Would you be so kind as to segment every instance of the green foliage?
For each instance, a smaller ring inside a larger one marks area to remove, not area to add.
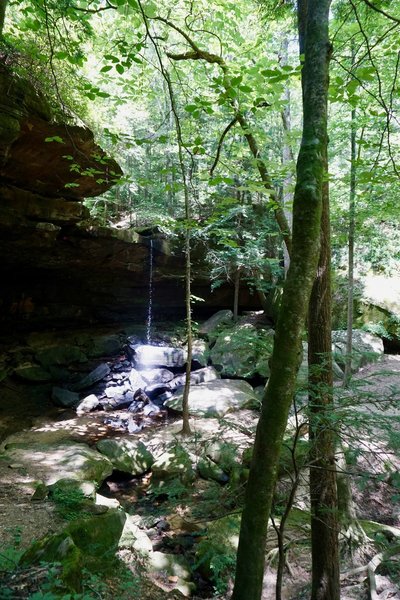
[[[196,555],[197,561],[193,567],[211,578],[217,593],[222,594],[226,592],[229,580],[234,572],[236,561],[236,548],[238,537],[240,522],[240,517],[237,515],[231,515],[215,521],[208,526],[204,536],[199,542],[196,549]]]
[[[8,531],[10,531],[13,539],[13,543],[4,547],[0,552],[0,577],[5,573],[11,571],[16,567],[21,556],[23,552],[20,547],[21,539],[21,527],[15,527]]]
[[[79,489],[73,488],[69,488],[55,487],[50,496],[52,500],[55,504],[59,515],[60,516],[67,521],[73,521],[86,515],[91,513],[87,510],[91,504],[91,503]]]

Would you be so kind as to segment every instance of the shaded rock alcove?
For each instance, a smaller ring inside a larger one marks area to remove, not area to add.
[[[184,314],[184,256],[178,248],[174,252],[161,234],[150,228],[139,233],[132,229],[120,230],[96,226],[90,221],[88,209],[82,204],[84,198],[96,196],[110,189],[121,174],[121,169],[94,141],[92,132],[83,127],[53,121],[50,108],[45,97],[29,82],[1,65],[0,72],[0,88],[2,92],[0,107],[0,272],[2,283],[0,297],[0,318],[3,331],[30,330],[37,328],[63,328],[71,325],[112,323],[124,321],[142,322],[146,319],[150,252],[150,239],[154,250],[154,312],[157,318],[181,318]],[[204,263],[204,255],[200,252],[194,262],[193,293],[205,299],[201,306],[202,313],[232,304],[233,290],[228,284],[211,293],[208,271]],[[241,301],[248,309],[256,306],[258,301],[243,289]]]

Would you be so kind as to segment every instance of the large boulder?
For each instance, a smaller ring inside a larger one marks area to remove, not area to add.
[[[355,321],[358,326],[364,326],[370,331],[380,336],[389,350],[398,351],[400,348],[400,276],[387,277],[380,275],[367,275],[363,281],[361,298],[357,301],[355,309]]]
[[[191,372],[190,377],[190,383],[193,385],[201,383],[209,382],[219,378],[220,376],[214,367],[208,366]],[[174,390],[180,387],[185,385],[186,378],[186,374],[183,374],[176,377],[169,382],[170,389]]]
[[[241,380],[217,379],[212,381],[196,385],[191,387],[189,395],[189,410],[192,415],[208,417],[222,417],[230,412],[250,407],[258,403],[252,388],[247,382]],[[182,404],[183,392],[179,390],[174,393],[173,397],[167,400],[164,404],[167,408],[172,409],[179,412],[182,411]]]
[[[167,446],[163,452],[152,465],[152,486],[156,488],[158,487],[163,490],[165,482],[175,479],[179,480],[184,484],[189,484],[196,478],[192,466],[192,460],[187,450],[180,443],[172,443]]]
[[[147,450],[145,445],[141,442],[134,442],[129,440],[107,439],[102,439],[97,444],[97,448],[103,455],[108,457],[112,463],[115,469],[132,474],[134,476],[140,475],[146,472],[154,463],[154,456]]]
[[[213,365],[222,369],[221,374],[227,377],[237,377],[250,378],[258,375],[266,379],[270,373],[268,361],[272,353],[274,338],[274,331],[271,329],[259,329],[252,324],[245,321],[236,324],[232,327],[223,329],[219,334],[214,345],[210,351],[210,358]]]
[[[112,473],[113,467],[109,459],[82,443],[68,442],[52,443],[46,444],[22,441],[5,444],[5,453],[0,456],[10,464],[17,465],[29,474],[33,479],[42,481],[48,485],[54,484],[61,479],[72,479],[82,481],[92,481],[98,484]]]
[[[200,325],[199,330],[199,334],[205,336],[209,338],[215,336],[215,332],[222,326],[231,324],[233,321],[233,314],[231,310],[220,310]]]
[[[191,596],[194,590],[195,586],[191,581],[191,572],[189,564],[184,557],[174,554],[168,554],[160,552],[152,552],[149,556],[146,565],[151,578],[155,584],[163,589],[165,594],[172,587],[186,597]]]
[[[352,347],[351,367],[353,372],[358,371],[362,366],[375,361],[383,354],[384,350],[383,343],[380,337],[362,330],[353,330],[352,335]],[[332,331],[332,348],[336,363],[344,367],[346,359],[346,347],[347,331]]]
[[[170,368],[181,367],[185,364],[187,356],[186,352],[181,348],[165,346],[139,345],[135,347],[135,354],[134,358],[136,367],[139,369],[152,369],[156,367],[163,367]]]
[[[134,550],[143,556],[153,551],[153,546],[151,541],[147,534],[143,531],[139,525],[140,519],[135,515],[126,515],[126,519],[123,531],[119,541],[119,548],[127,548],[131,550]]]
[[[117,550],[119,541],[125,524],[126,516],[123,512],[114,509],[110,509],[104,514],[71,522],[60,534],[47,536],[33,544],[22,556],[20,560],[20,565],[37,565],[43,563],[59,563],[61,567],[61,577],[65,585],[71,590],[77,592],[81,592],[82,576],[82,570],[85,564],[92,564],[94,559],[100,559],[104,557],[109,557]]]

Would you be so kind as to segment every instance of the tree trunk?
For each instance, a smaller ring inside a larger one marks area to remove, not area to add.
[[[284,167],[288,168],[283,184],[282,195],[283,199],[282,203],[284,212],[291,231],[292,227],[292,208],[293,194],[292,190],[293,178],[293,173],[291,167],[294,163],[294,157],[289,137],[291,130],[291,109],[290,105],[291,99],[290,88],[288,83],[286,83],[284,93],[285,105],[281,113],[284,141],[283,139],[282,158],[282,162]],[[283,67],[288,64],[288,53],[289,39],[286,35],[282,45],[283,57],[281,63]],[[284,270],[286,276],[290,263],[290,256],[285,244],[283,248],[284,258]]]
[[[147,36],[151,41],[155,50],[162,75],[167,87],[176,132],[179,164],[182,178],[184,196],[185,220],[185,298],[187,329],[187,354],[186,375],[182,403],[182,408],[183,422],[180,434],[184,436],[190,435],[191,431],[189,419],[189,401],[190,379],[192,356],[192,327],[191,304],[191,207],[186,169],[183,153],[184,144],[183,142],[181,125],[175,99],[172,83],[168,72],[165,68],[162,59],[156,40],[151,33],[148,20],[142,6],[141,0],[138,0],[138,4],[146,30]]]
[[[185,193],[185,208],[187,223],[186,229],[185,248],[186,257],[185,260],[185,299],[186,311],[187,333],[187,353],[186,376],[183,394],[182,407],[182,415],[183,421],[181,433],[184,437],[190,435],[191,431],[189,419],[189,402],[190,382],[193,340],[192,339],[191,297],[191,234],[189,222],[190,215],[189,200]]]
[[[293,241],[290,266],[285,284],[276,330],[274,348],[271,360],[271,374],[264,394],[260,419],[258,424],[241,525],[233,600],[261,600],[268,522],[277,475],[280,451],[296,383],[296,376],[301,360],[301,341],[311,290],[316,273],[319,251],[325,149],[327,142],[327,96],[330,49],[328,34],[328,21],[330,0],[309,0],[306,23],[304,67],[302,71],[303,93],[303,135],[297,165],[297,182],[294,196],[293,217]],[[304,3],[300,1],[298,11],[302,10]]]
[[[239,305],[240,279],[240,267],[237,267],[236,269],[234,281],[234,293],[233,312],[233,316],[235,323],[238,319]]]
[[[0,37],[2,37],[5,20],[5,15],[8,3],[9,0],[0,0]]]
[[[329,188],[327,179],[324,184],[323,199],[323,211],[321,223],[321,246],[319,264],[310,300],[308,320],[309,342],[308,362],[309,366],[309,411],[310,433],[310,493],[311,515],[312,569],[312,585],[311,600],[340,600],[337,490],[335,454],[336,442],[336,434],[332,425],[333,399],[332,353],[331,346],[331,287],[330,283],[331,271],[329,203]]]
[[[346,359],[343,386],[347,387],[351,378],[352,350],[353,314],[354,306],[354,248],[355,226],[355,204],[356,182],[356,112],[354,107],[351,112],[351,154],[350,177],[349,214],[348,251],[348,297],[347,322]]]

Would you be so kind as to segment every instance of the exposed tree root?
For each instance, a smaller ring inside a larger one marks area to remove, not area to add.
[[[400,554],[400,544],[397,544],[375,555],[374,555],[370,561],[365,565],[353,569],[341,574],[341,579],[348,579],[357,575],[362,575],[366,574],[369,588],[369,596],[370,600],[379,600],[379,594],[377,593],[376,578],[375,573],[381,563],[396,555]]]

